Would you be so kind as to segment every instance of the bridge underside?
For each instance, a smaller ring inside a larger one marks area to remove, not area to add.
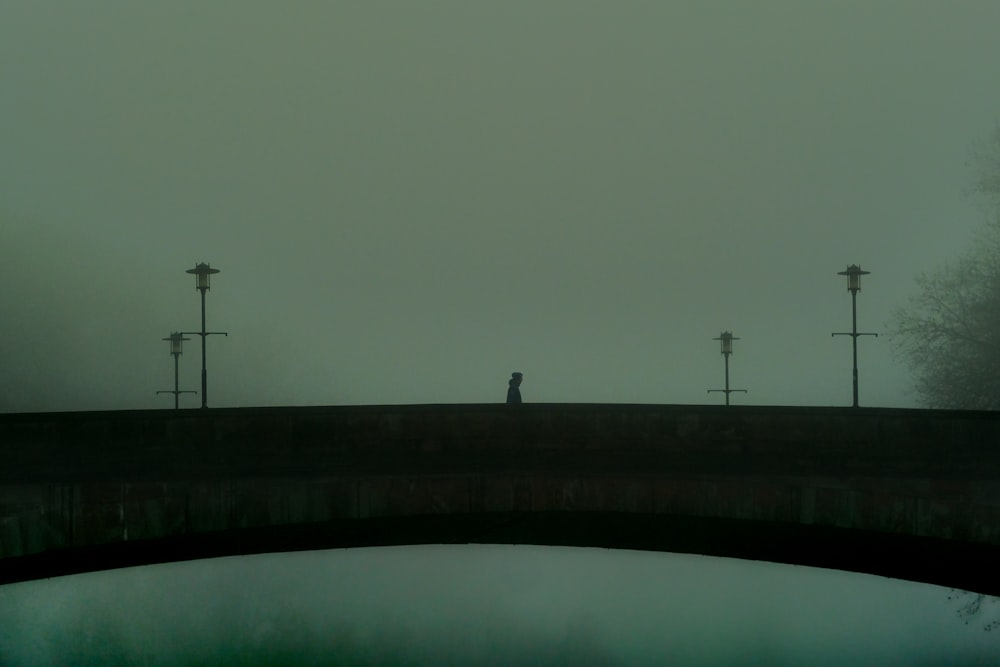
[[[708,555],[842,570],[921,582],[1000,596],[1000,579],[996,575],[1000,546],[995,545],[804,524],[720,518],[610,512],[508,512],[390,517],[315,522],[211,532],[55,550],[0,560],[0,584],[127,567],[209,558],[293,551],[427,544],[517,544],[628,549]]]

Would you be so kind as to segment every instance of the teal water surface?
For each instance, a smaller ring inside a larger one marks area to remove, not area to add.
[[[1000,633],[982,629],[1000,609],[989,601],[967,625],[956,613],[958,604],[948,589],[844,572],[685,555],[591,549],[462,545],[338,550],[239,557],[125,569],[0,587],[0,665],[15,667],[39,665],[343,665],[347,666],[642,665],[811,665],[820,666],[910,665],[995,666],[1000,652]]]

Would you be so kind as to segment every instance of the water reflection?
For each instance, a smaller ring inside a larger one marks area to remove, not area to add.
[[[799,567],[683,555],[591,549],[467,545],[357,549],[239,557],[118,570],[0,587],[0,664],[9,665],[337,664],[342,665],[839,665],[993,665],[1000,648],[1000,635],[961,621],[947,589],[861,575]]]

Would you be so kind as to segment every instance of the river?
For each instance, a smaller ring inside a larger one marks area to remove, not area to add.
[[[967,624],[956,612],[964,601],[948,589],[872,576],[775,564],[677,554],[527,546],[433,545],[270,554],[148,566],[0,586],[0,663],[7,667],[42,665],[436,665],[660,665],[817,666],[914,665],[995,666],[1000,650],[1000,630],[985,631],[985,623],[1000,616],[1000,606],[989,601]]]

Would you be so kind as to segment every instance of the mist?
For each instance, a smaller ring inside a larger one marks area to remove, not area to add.
[[[1000,110],[1000,2],[911,0],[656,2],[563,1],[483,3],[459,1],[356,3],[175,0],[159,3],[13,0],[0,4],[0,312],[0,412],[173,409],[173,362],[164,336],[199,329],[199,295],[187,270],[204,261],[219,269],[206,296],[208,330],[207,361],[210,407],[503,402],[511,371],[524,372],[524,402],[721,403],[720,331],[737,335],[730,366],[735,402],[759,405],[850,405],[852,376],[849,330],[851,300],[839,271],[855,263],[868,271],[858,298],[859,330],[882,334],[859,341],[860,404],[867,407],[916,407],[910,374],[894,354],[887,322],[915,289],[913,277],[953,258],[971,243],[984,215],[971,196],[970,150],[994,129]],[[7,664],[328,664],[491,664],[993,665],[996,638],[956,619],[947,591],[855,575],[660,554],[527,548],[428,547],[261,556],[161,566],[0,587],[0,662]],[[200,349],[191,340],[180,359],[180,389],[200,390]],[[184,394],[180,407],[197,407],[200,398]]]
[[[198,295],[186,270],[203,261],[220,269],[207,296],[208,328],[230,334],[208,340],[210,406],[500,402],[511,370],[525,372],[524,399],[531,402],[705,403],[723,379],[717,337],[724,329],[739,337],[731,361],[733,385],[750,390],[734,400],[761,405],[847,405],[851,398],[850,344],[829,334],[850,328],[850,299],[839,271],[854,263],[869,271],[858,299],[859,328],[883,335],[860,341],[861,405],[915,406],[908,370],[894,357],[886,323],[914,289],[913,277],[953,257],[970,242],[983,214],[968,195],[970,149],[991,131],[1000,110],[998,4],[897,1],[808,4],[790,1],[695,3],[514,2],[496,6],[452,2],[356,4],[240,2],[103,3],[98,7],[57,0],[44,6],[13,1],[0,8],[1,106],[6,121],[0,129],[0,305],[6,314],[0,334],[0,411],[172,408],[173,365],[164,336],[199,328]],[[190,342],[180,360],[181,389],[199,389],[199,348]],[[182,407],[197,407],[198,397],[182,396]]]

